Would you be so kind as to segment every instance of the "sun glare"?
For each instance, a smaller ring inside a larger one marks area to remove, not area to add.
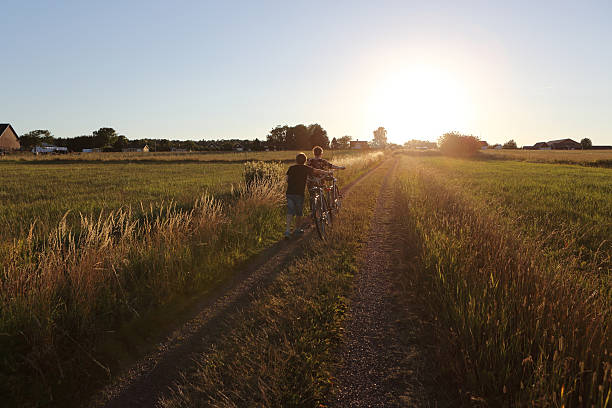
[[[471,108],[467,92],[461,82],[447,73],[435,68],[422,66],[408,69],[388,74],[376,87],[370,100],[371,124],[374,128],[382,125],[387,129],[389,141],[400,144],[411,139],[429,140],[434,141],[443,133],[449,131],[466,129],[469,125],[471,113]]]

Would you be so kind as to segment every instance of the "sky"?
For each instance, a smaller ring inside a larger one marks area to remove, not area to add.
[[[612,144],[612,1],[461,1],[219,1],[54,1],[0,0],[3,18],[0,46],[5,59],[0,66],[0,123],[11,123],[19,135],[35,129],[49,129],[57,138],[89,134],[101,127],[112,127],[129,138],[206,139],[264,139],[273,126],[319,123],[328,131],[329,138],[347,135],[360,140],[369,140],[378,126],[387,128],[389,141],[399,143],[412,139],[435,141],[443,132],[454,131],[475,135],[491,143],[503,143],[513,138],[520,146],[553,139],[590,137],[594,144]]]

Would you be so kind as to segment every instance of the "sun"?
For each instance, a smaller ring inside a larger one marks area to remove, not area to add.
[[[374,127],[383,126],[388,130],[388,138],[390,142],[401,144],[410,139],[430,140],[435,141],[443,133],[454,130],[461,130],[469,127],[471,108],[467,91],[461,81],[454,77],[449,73],[432,66],[415,66],[387,74],[376,86],[369,101],[370,125]]]

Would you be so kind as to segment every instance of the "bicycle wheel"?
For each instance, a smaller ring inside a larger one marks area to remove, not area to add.
[[[322,195],[318,194],[314,197],[313,210],[313,217],[317,232],[320,238],[323,239],[325,238],[326,228],[327,224],[325,218],[323,204],[324,199]]]
[[[333,194],[333,189],[326,189],[325,194],[325,205],[327,212],[330,225],[334,222],[334,218],[335,214],[334,215]]]
[[[333,189],[334,201],[334,207],[338,213],[341,207],[341,198],[338,186],[334,183]]]

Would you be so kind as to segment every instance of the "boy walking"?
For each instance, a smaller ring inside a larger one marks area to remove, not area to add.
[[[287,200],[287,212],[285,238],[289,238],[291,234],[291,226],[294,215],[296,219],[295,226],[295,233],[301,234],[305,231],[301,228],[306,181],[309,176],[320,175],[327,175],[328,172],[305,165],[306,157],[305,153],[301,153],[296,156],[296,164],[289,167],[287,174],[287,190],[286,194]]]

